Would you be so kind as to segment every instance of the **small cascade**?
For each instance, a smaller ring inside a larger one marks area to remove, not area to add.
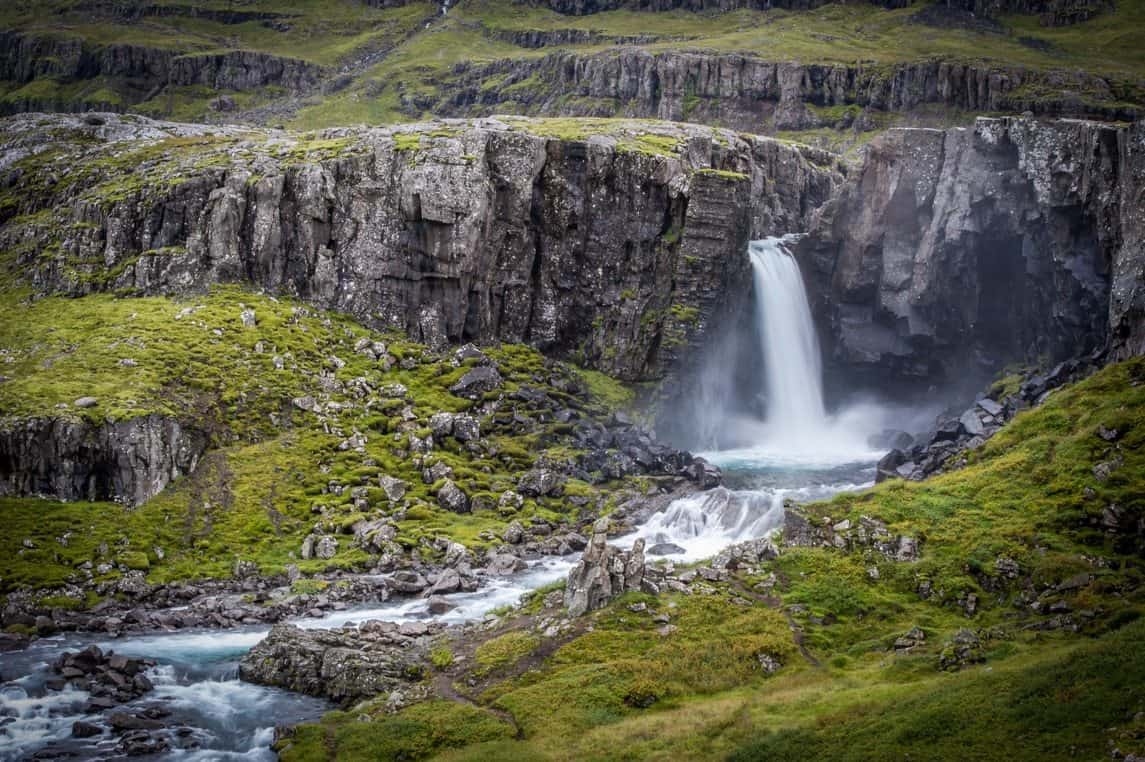
[[[665,511],[655,514],[634,534],[623,541],[644,537],[648,550],[655,551],[657,545],[672,545],[683,549],[683,553],[673,550],[663,554],[677,561],[692,561],[712,556],[728,545],[741,540],[762,536],[782,525],[784,491],[735,491],[720,487],[674,501]],[[659,555],[650,551],[649,556]]]

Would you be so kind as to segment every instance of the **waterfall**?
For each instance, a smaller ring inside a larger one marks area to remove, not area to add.
[[[769,238],[750,242],[749,252],[752,264],[756,306],[756,318],[764,361],[767,399],[767,422],[774,436],[802,440],[812,433],[818,434],[826,428],[826,415],[823,402],[820,353],[810,309],[798,265],[785,246],[786,238]]]

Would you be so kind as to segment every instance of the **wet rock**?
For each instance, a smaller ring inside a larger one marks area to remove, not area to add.
[[[73,403],[73,406],[78,408],[85,409],[96,407],[99,403],[97,398],[89,396],[77,398]]]
[[[102,735],[103,729],[99,726],[89,722],[80,720],[74,722],[72,726],[72,737],[77,738],[87,738]]]
[[[169,741],[163,737],[144,730],[136,730],[124,734],[117,747],[118,751],[128,756],[140,756],[160,754],[169,750],[170,746]]]
[[[487,573],[496,576],[510,576],[527,568],[527,564],[520,558],[514,555],[506,553],[492,555],[485,566]]]
[[[444,614],[456,608],[457,606],[445,598],[440,596],[434,596],[429,599],[427,603],[427,607],[430,614],[437,615]]]
[[[116,731],[141,730],[152,730],[162,728],[163,724],[162,722],[139,715],[125,712],[114,712],[108,716],[107,720],[110,727]]]
[[[673,543],[667,542],[661,542],[650,547],[646,552],[648,556],[662,556],[684,554],[686,549]]]
[[[337,630],[304,630],[290,624],[276,624],[265,639],[252,648],[240,663],[240,677],[249,682],[280,687],[309,695],[325,697],[337,702],[350,702],[409,687],[421,679],[426,670],[425,653],[428,644],[409,640],[417,634],[404,635],[385,628],[362,627]],[[422,635],[430,630],[423,623]]]
[[[876,471],[876,482],[881,482],[887,479],[900,477],[898,470],[906,461],[906,456],[904,452],[898,449],[893,449],[880,459],[877,464]]]
[[[432,586],[426,591],[426,595],[430,597],[436,596],[441,594],[454,593],[461,589],[461,578],[459,572],[451,568],[446,568],[441,571]]]
[[[409,594],[419,593],[428,587],[428,582],[423,576],[415,572],[406,570],[394,572],[389,579],[389,586],[397,592]]]

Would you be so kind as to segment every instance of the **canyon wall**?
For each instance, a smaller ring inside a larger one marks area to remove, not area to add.
[[[1018,118],[978,119],[974,127],[945,130],[891,129],[872,144],[863,166],[820,213],[798,250],[823,332],[829,360],[842,377],[867,377],[882,384],[896,380],[921,385],[990,375],[1009,361],[1061,360],[1109,348],[1115,357],[1141,353],[1143,336],[1142,176],[1145,132],[1140,124],[1125,127],[1078,121],[1044,121]]]
[[[138,138],[159,124],[130,116],[92,127],[75,117],[58,116],[34,126],[33,116],[9,120],[8,136],[21,146],[33,145],[41,131],[71,127],[80,156],[66,161],[74,179],[86,167],[85,181],[26,193],[54,170],[30,155],[8,170],[6,194],[18,198],[20,215],[0,228],[0,249],[19,253],[13,269],[42,293],[82,294],[103,289],[144,294],[182,294],[223,282],[244,282],[351,314],[370,326],[398,328],[431,345],[458,342],[522,341],[631,381],[659,378],[745,304],[751,288],[745,249],[752,231],[802,229],[842,179],[829,154],[702,127],[662,125],[650,137],[639,123],[623,134],[552,138],[531,134],[528,120],[439,123],[395,130],[332,130],[300,145],[280,132],[238,142],[203,127],[193,147],[173,144],[139,168],[115,153],[139,148]]]
[[[1126,83],[1078,71],[1035,71],[1016,66],[959,64],[939,60],[905,63],[811,64],[769,61],[749,55],[690,52],[649,52],[635,47],[590,54],[565,51],[530,60],[505,59],[488,64],[460,65],[434,93],[406,96],[410,111],[461,114],[502,109],[509,103],[530,113],[601,116],[620,115],[718,124],[755,133],[832,126],[862,118],[861,111],[904,113],[927,105],[968,112],[1031,112],[1041,115],[1132,119],[1138,112]],[[824,108],[853,106],[855,111],[842,117]],[[482,87],[493,78],[501,82],[499,88]],[[539,40],[531,40],[531,47],[543,47]]]

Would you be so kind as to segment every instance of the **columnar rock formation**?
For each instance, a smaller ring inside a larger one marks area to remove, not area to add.
[[[873,143],[864,166],[821,213],[811,235],[801,243],[800,254],[835,365],[868,372],[880,378],[953,379],[994,371],[1005,361],[1072,358],[1109,345],[1116,357],[1139,353],[1145,336],[1141,180],[1145,165],[1145,129],[1139,124],[1128,128],[1085,122],[1004,118],[978,120],[973,128],[946,130],[892,130]]]
[[[435,94],[410,96],[409,108],[451,114],[495,110],[509,98],[530,113],[603,116],[622,115],[720,124],[754,133],[834,126],[838,117],[818,117],[811,106],[850,106],[877,112],[907,112],[929,103],[969,112],[1032,112],[1049,115],[1133,118],[1138,109],[1124,104],[1135,100],[1121,82],[1078,71],[1039,72],[1016,66],[955,63],[939,60],[898,63],[816,64],[774,61],[750,55],[691,52],[652,52],[635,47],[589,54],[565,50],[532,60],[510,59],[458,68]],[[504,83],[497,89],[483,86],[491,77]]]
[[[644,540],[639,538],[629,552],[609,545],[607,534],[609,519],[603,517],[594,526],[592,536],[579,562],[569,573],[565,595],[565,604],[571,616],[577,616],[601,608],[614,598],[626,592],[643,590],[645,569]]]

